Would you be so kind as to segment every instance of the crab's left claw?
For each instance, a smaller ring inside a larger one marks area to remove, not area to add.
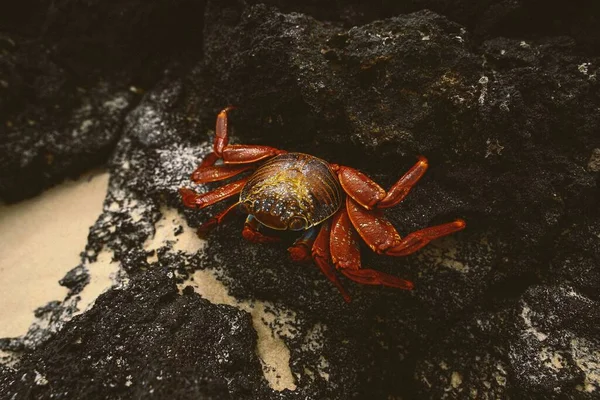
[[[453,222],[425,228],[407,235],[405,238],[401,238],[397,231],[387,219],[383,216],[379,210],[367,210],[348,197],[346,204],[350,220],[359,234],[369,247],[376,253],[394,256],[403,256],[411,254],[423,247],[432,240],[457,232],[465,228],[466,224],[464,220],[458,219]]]
[[[341,209],[333,218],[331,233],[330,244],[332,259],[334,263],[340,272],[350,279],[358,283],[369,285],[381,285],[401,289],[410,290],[414,287],[412,282],[375,270],[362,268],[359,247],[359,238],[351,223],[346,209]]]

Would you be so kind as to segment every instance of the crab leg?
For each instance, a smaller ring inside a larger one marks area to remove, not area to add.
[[[261,226],[257,219],[252,215],[248,215],[242,232],[242,236],[247,240],[253,243],[270,243],[279,242],[281,239],[277,237],[268,236],[263,234],[259,232],[260,226]]]
[[[229,106],[224,109],[218,114],[216,122],[215,137],[213,148],[214,148],[214,152],[218,157],[222,157],[223,150],[228,144],[229,139],[228,134],[228,120],[227,113],[236,107]]]
[[[292,246],[288,248],[288,251],[292,260],[296,262],[306,262],[312,260],[311,251],[314,242],[318,233],[318,229],[316,227],[312,227],[304,232],[302,236],[294,242]]]
[[[365,208],[369,209],[378,208],[386,208],[394,206],[401,202],[426,171],[428,167],[427,159],[421,156],[416,164],[389,189],[388,193],[380,186],[366,175],[355,169],[349,167],[333,165],[333,169],[337,172],[340,183],[345,192],[357,202]]]
[[[223,211],[216,215],[212,217],[206,222],[201,225],[197,230],[197,232],[200,237],[204,237],[208,232],[218,225],[229,219],[239,211],[239,202],[236,202]]]
[[[228,122],[227,113],[236,107],[228,106],[220,112],[217,116],[215,134],[215,139],[213,145],[213,152],[209,153],[202,161],[196,170],[206,167],[213,166],[222,156],[223,148],[227,146],[229,138],[228,137]]]
[[[269,146],[251,145],[232,145],[225,147],[222,151],[222,156],[225,164],[240,164],[251,163],[262,160],[266,158],[286,153],[286,152]]]
[[[350,279],[358,283],[368,285],[378,285],[407,290],[412,290],[414,286],[412,282],[372,269],[360,269],[356,270],[346,269],[342,269],[341,272]]]
[[[250,168],[250,165],[244,168],[238,167],[214,166],[219,159],[223,159],[223,163],[228,164],[249,164],[275,156],[286,152],[269,146],[247,145],[229,145],[228,119],[227,115],[229,111],[236,107],[230,106],[222,110],[217,117],[215,132],[215,138],[213,146],[213,151],[206,156],[197,168],[192,174],[192,178],[196,183],[211,182],[229,178]]]
[[[350,279],[361,284],[376,285],[380,285],[402,289],[410,290],[414,287],[412,282],[372,269],[361,269],[361,263],[358,236],[351,224],[348,214],[344,208],[333,217],[330,241],[331,255],[334,263],[340,272]]]
[[[228,184],[209,192],[203,194],[199,194],[188,188],[180,188],[179,192],[182,198],[184,205],[188,207],[201,209],[208,206],[235,195],[240,192],[248,179],[247,178]]]
[[[323,273],[337,288],[346,302],[350,302],[351,298],[338,279],[335,273],[335,269],[331,263],[331,259],[329,247],[330,237],[330,222],[328,221],[323,223],[319,233],[312,247],[312,254],[313,258]]]
[[[200,165],[191,175],[191,180],[197,183],[203,183],[219,181],[232,177],[252,168],[252,165],[230,165],[208,166],[204,166]]]
[[[393,256],[403,256],[411,254],[423,247],[432,240],[462,230],[467,226],[463,219],[458,219],[453,222],[425,228],[415,232],[411,233],[401,240],[399,244],[387,250],[385,254]]]
[[[337,169],[338,177],[341,185],[344,191],[357,202],[367,209],[372,209],[378,203],[386,197],[386,191],[364,174],[357,170],[349,167],[339,166]]]
[[[402,256],[410,254],[421,248],[434,239],[439,238],[464,229],[466,225],[463,220],[458,219],[453,222],[426,228],[410,234],[403,240],[392,225],[382,214],[380,210],[366,210],[352,199],[348,197],[346,202],[349,218],[358,233],[371,249],[379,254],[385,254],[393,256]]]
[[[199,169],[205,167],[213,166],[220,158],[214,151],[205,156],[200,164],[197,169]]]
[[[400,203],[407,195],[413,187],[425,173],[428,167],[428,162],[426,158],[420,155],[418,162],[407,172],[389,189],[385,198],[380,201],[377,205],[378,208],[387,208],[392,207]]]
[[[329,244],[333,262],[338,269],[349,269],[356,270],[361,267],[360,255],[358,237],[351,225],[344,206],[333,217]]]
[[[229,141],[228,118],[228,112],[236,107],[228,106],[219,113],[216,120],[215,137],[213,148],[213,152],[205,160],[201,166],[212,166],[216,162],[218,158],[222,158],[225,163],[233,164],[240,163],[252,163],[263,159],[269,157],[284,153],[285,152],[268,146],[240,145],[228,145]]]

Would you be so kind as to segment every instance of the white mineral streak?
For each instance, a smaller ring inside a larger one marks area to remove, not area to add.
[[[546,340],[548,336],[544,333],[536,329],[533,325],[531,320],[530,315],[532,311],[527,304],[523,302],[523,306],[521,316],[523,320],[526,327],[525,332],[535,337],[539,342]]]
[[[551,369],[556,372],[557,372],[564,367],[564,360],[561,354],[553,352],[552,350],[544,346],[538,356],[547,368]]]
[[[33,312],[37,308],[55,300],[62,301],[69,290],[59,285],[58,281],[70,270],[80,263],[80,252],[85,248],[89,229],[101,212],[108,185],[108,173],[95,173],[83,175],[78,181],[69,181],[48,190],[37,197],[11,205],[0,205],[0,296],[0,337],[17,337],[25,334],[34,320]]]
[[[589,393],[594,392],[600,387],[600,345],[598,342],[594,343],[582,338],[572,339],[570,344],[571,346],[574,362],[584,374],[584,384],[576,386],[578,390]]]
[[[257,333],[258,338],[256,351],[263,365],[263,372],[266,379],[272,389],[279,391],[286,389],[295,390],[296,386],[290,367],[290,352],[282,338],[294,336],[291,322],[294,322],[294,313],[284,312],[273,314],[274,307],[268,303],[257,301],[239,301],[228,294],[227,289],[218,279],[215,271],[207,270],[200,270],[194,272],[190,279],[180,285],[180,290],[187,286],[192,286],[196,292],[209,301],[215,304],[226,304],[248,312],[252,318],[253,326]],[[148,262],[158,262],[156,251],[167,244],[171,245],[171,251],[192,255],[204,247],[205,241],[199,238],[193,229],[189,227],[183,217],[174,209],[161,208],[162,218],[155,224],[155,236],[148,239],[144,245],[145,250],[150,251],[155,250],[154,254],[148,257]],[[183,231],[176,236],[175,233],[178,227],[182,227]],[[275,330],[270,327],[276,326],[279,328]]]
[[[462,376],[458,371],[454,371],[451,376],[450,382],[452,387],[452,388],[456,389],[462,384],[463,380]]]
[[[1,365],[5,367],[12,368],[15,366],[18,361],[18,355],[17,353],[9,352],[11,351],[0,350],[0,365]]]
[[[487,95],[488,89],[487,84],[488,86],[489,78],[486,76],[481,76],[481,77],[478,82],[481,86],[481,90],[480,95],[478,100],[480,105],[484,105],[485,99]]]
[[[600,148],[593,149],[587,166],[588,168],[591,172],[600,172]]]

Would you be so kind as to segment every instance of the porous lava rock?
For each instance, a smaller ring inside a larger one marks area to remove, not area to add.
[[[11,124],[3,142],[2,196],[9,200],[21,198],[109,156],[111,179],[103,213],[92,229],[81,263],[92,261],[108,249],[130,282],[101,295],[92,309],[64,324],[56,334],[20,348],[17,338],[0,345],[23,353],[18,364],[0,369],[0,388],[7,394],[51,396],[94,393],[98,398],[156,395],[183,398],[565,398],[593,398],[598,392],[599,261],[598,228],[600,116],[598,32],[591,28],[600,15],[594,7],[565,14],[534,1],[412,2],[408,5],[366,6],[360,2],[233,1],[147,6],[170,15],[166,20],[150,18],[130,30],[116,20],[102,25],[116,10],[92,1],[90,15],[99,15],[99,54],[112,54],[108,27],[117,26],[124,44],[94,70],[97,82],[80,92],[65,65],[83,66],[92,59],[55,39],[56,31],[72,36],[89,28],[61,30],[56,15],[50,17],[47,38],[63,51],[33,60],[33,73],[24,61],[49,43],[17,44],[11,38],[0,65],[10,78],[0,108],[9,111]],[[402,258],[378,256],[363,248],[363,264],[414,281],[412,292],[357,285],[341,277],[354,299],[347,305],[315,265],[291,263],[285,250],[292,236],[275,245],[248,244],[240,235],[243,217],[217,228],[207,239],[206,247],[192,255],[176,252],[168,244],[157,250],[153,262],[145,246],[166,207],[177,208],[194,228],[225,205],[203,210],[183,210],[177,191],[183,185],[202,192],[219,186],[191,184],[189,175],[210,148],[216,112],[230,103],[238,107],[230,113],[232,142],[269,145],[310,154],[360,169],[387,188],[423,154],[429,159],[430,169],[401,205],[385,212],[401,234],[461,217],[467,221],[467,230],[432,243],[416,254]],[[276,391],[268,386],[256,355],[253,328],[246,313],[229,306],[213,305],[187,289],[175,289],[195,271],[217,266],[231,296],[244,301],[263,301],[292,319],[281,337],[288,349],[295,390]],[[125,51],[178,13],[199,9],[204,12],[182,18],[174,39],[196,34],[197,40],[178,41],[175,52],[161,38],[152,68],[142,72]],[[87,281],[73,272],[63,281],[74,297]],[[16,190],[26,178],[49,175],[27,192]],[[82,108],[95,117],[88,136],[78,132],[89,116],[79,114]],[[61,13],[86,13],[79,4],[66,1]],[[85,139],[77,149],[70,149],[74,130]],[[108,112],[104,107],[117,99],[122,107]],[[128,88],[139,74],[142,90]],[[40,124],[27,123],[33,109]],[[224,365],[219,359],[226,351],[232,355]],[[41,79],[34,89],[22,82]],[[60,105],[62,113],[50,112],[52,104]],[[34,103],[23,95],[32,89]]]

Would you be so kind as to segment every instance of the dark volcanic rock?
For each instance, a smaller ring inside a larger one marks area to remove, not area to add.
[[[287,13],[294,12],[301,12],[321,20],[340,21],[348,28],[357,25],[362,25],[378,19],[382,19],[426,9],[436,12],[462,24],[479,38],[483,39],[496,36],[517,37],[547,35],[569,35],[576,39],[580,44],[597,53],[600,42],[600,35],[596,26],[600,16],[600,5],[593,0],[581,0],[574,3],[563,1],[548,2],[539,0],[460,0],[450,1],[428,0],[414,0],[409,2],[384,0],[367,2],[359,0],[348,0],[344,1],[334,0],[309,0],[300,2],[285,0],[247,0],[249,4],[264,3],[274,5]]]
[[[595,389],[599,370],[598,357],[600,353],[600,331],[597,322],[600,318],[600,305],[566,286],[537,286],[529,289],[524,295],[516,311],[516,321],[510,333],[512,337],[510,345],[509,356],[512,369],[512,383],[521,390],[515,392],[524,398],[526,394],[531,398],[596,398]]]
[[[499,312],[476,312],[455,324],[435,343],[431,343],[416,365],[415,379],[419,398],[439,399],[444,398],[507,398],[510,392],[511,384],[508,378],[509,367],[507,354],[508,346],[506,339],[510,311],[505,305]]]
[[[192,0],[149,2],[135,2],[73,1],[67,0],[55,2],[25,2],[0,15],[0,200],[16,201],[36,194],[49,186],[106,162],[118,139],[124,115],[139,98],[134,94],[144,91],[138,88],[154,85],[166,66],[176,57],[180,62],[199,59],[202,54],[202,37],[204,0]],[[8,29],[10,33],[4,34],[2,29]]]
[[[92,398],[135,398],[153,396],[160,398],[200,398],[205,399],[242,398],[255,398],[267,387],[260,374],[260,363],[254,351],[256,336],[248,315],[231,307],[212,304],[190,291],[179,296],[174,281],[167,277],[167,271],[158,269],[138,275],[125,290],[115,289],[103,295],[97,300],[94,308],[66,325],[61,333],[21,360],[18,371],[5,371],[0,377],[0,398],[55,398],[59,397]],[[73,379],[80,381],[80,385],[73,385]]]
[[[219,66],[210,82],[214,84],[214,95],[224,103],[240,105],[239,113],[259,122],[261,137],[301,146],[316,141],[325,147],[322,152],[341,142],[358,144],[385,157],[400,150],[403,155],[426,151],[454,143],[454,136],[434,128],[434,117],[440,110],[461,112],[454,97],[472,97],[476,94],[469,81],[478,81],[480,67],[478,58],[468,51],[461,34],[462,27],[430,12],[426,12],[379,21],[347,31],[337,26],[321,22],[300,14],[281,14],[274,9],[259,5],[240,10],[227,9],[228,13],[239,12],[239,20],[222,18],[226,10],[211,4],[207,11],[208,19],[220,22],[206,25],[205,54],[210,66]],[[240,127],[240,137],[248,137],[248,132]],[[226,25],[229,20],[236,22],[235,26]],[[271,82],[270,87],[264,88],[264,82]],[[248,82],[247,74],[254,78]]]
[[[600,299],[600,260],[600,216],[595,212],[578,222],[574,221],[556,238],[555,246],[557,250],[552,262],[553,281],[557,284],[568,282],[583,294],[597,301]]]
[[[7,201],[16,201],[36,194],[49,186],[106,162],[119,137],[123,118],[135,100],[135,94],[120,82],[108,82],[101,79],[88,85],[79,86],[71,74],[54,60],[48,47],[36,42],[31,43],[23,39],[6,36],[1,44],[5,46],[0,62],[0,74],[3,78],[0,87],[0,199]]]
[[[196,59],[201,56],[204,0],[180,0],[109,2],[93,0],[26,1],[4,10],[0,17],[0,31],[9,31],[28,38],[32,41],[48,44],[56,62],[69,71],[72,78],[88,82],[104,75],[127,77],[138,86],[153,84],[166,64],[174,58],[185,59],[189,58]]]
[[[518,302],[505,302],[495,311],[477,312],[453,326],[437,343],[433,343],[417,363],[416,370],[419,398],[521,398],[525,399],[550,398],[596,399],[594,392],[599,370],[598,357],[600,345],[597,321],[600,317],[598,303],[583,296],[567,286],[533,286],[527,290]]]

